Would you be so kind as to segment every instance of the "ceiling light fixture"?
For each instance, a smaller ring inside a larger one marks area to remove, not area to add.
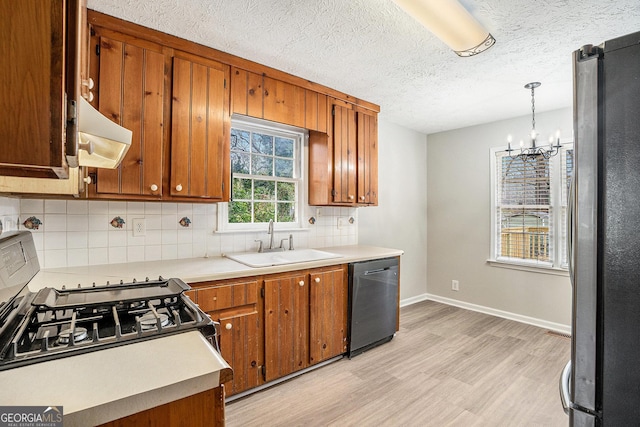
[[[539,82],[532,82],[525,85],[524,88],[531,90],[532,129],[530,132],[530,146],[526,147],[523,140],[520,140],[520,148],[519,153],[512,155],[513,149],[511,148],[512,136],[510,133],[507,137],[508,146],[507,150],[505,150],[512,159],[521,158],[525,161],[529,159],[534,159],[541,156],[547,159],[559,153],[561,147],[560,140],[560,130],[557,130],[555,134],[549,137],[549,146],[536,146],[538,135],[535,126],[535,97],[534,90],[542,84]],[[553,145],[555,141],[557,145]]]
[[[392,0],[411,16],[422,24],[447,45],[458,55],[462,57],[474,56],[488,49],[495,44],[495,38],[456,0]]]

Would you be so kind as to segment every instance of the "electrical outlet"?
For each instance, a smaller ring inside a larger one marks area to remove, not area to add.
[[[347,224],[346,219],[342,217],[338,217],[337,220],[337,229],[341,229],[345,227]]]
[[[452,280],[451,285],[451,289],[454,291],[459,291],[459,281],[457,280]]]
[[[137,237],[141,236],[145,236],[146,232],[146,222],[144,218],[135,218],[132,220],[133,226],[133,236]]]

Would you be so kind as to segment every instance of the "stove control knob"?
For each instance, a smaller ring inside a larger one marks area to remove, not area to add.
[[[231,323],[227,323],[225,326],[226,329],[228,330],[232,329],[232,325]]]

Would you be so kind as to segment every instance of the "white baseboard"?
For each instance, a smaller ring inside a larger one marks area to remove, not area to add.
[[[400,308],[426,300],[430,300],[461,308],[512,320],[565,334],[571,334],[571,326],[543,320],[510,312],[499,310],[493,308],[465,302],[432,294],[427,293],[408,298],[400,301]]]

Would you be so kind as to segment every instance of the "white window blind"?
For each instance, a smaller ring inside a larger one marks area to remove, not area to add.
[[[553,215],[551,185],[550,160],[539,155],[526,157],[511,158],[504,152],[498,152],[496,161],[498,182],[496,206],[496,228],[499,232],[497,254],[499,258],[533,261],[539,263],[549,263],[553,256],[553,249],[552,229]]]

